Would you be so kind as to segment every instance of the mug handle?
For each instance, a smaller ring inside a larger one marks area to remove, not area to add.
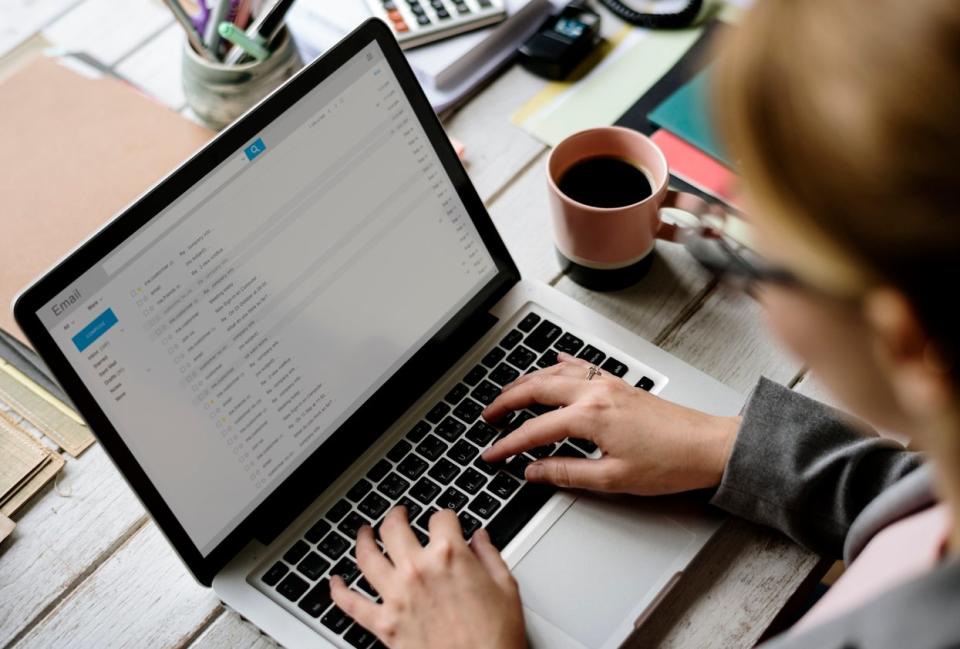
[[[659,209],[674,208],[686,212],[698,221],[702,222],[707,217],[712,215],[722,220],[726,217],[724,210],[720,206],[711,204],[694,194],[669,190]],[[678,242],[678,235],[684,226],[666,222],[661,219],[659,228],[656,234],[656,238],[672,242]]]

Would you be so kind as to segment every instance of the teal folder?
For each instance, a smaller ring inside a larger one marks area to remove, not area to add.
[[[708,76],[710,67],[708,66],[667,98],[647,115],[648,120],[663,128],[731,168],[731,162],[719,144],[709,120]]]

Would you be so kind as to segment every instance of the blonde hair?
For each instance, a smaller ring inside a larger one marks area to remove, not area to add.
[[[863,291],[869,283],[880,282],[898,287],[914,305],[922,322],[952,363],[958,360],[956,340],[960,335],[960,307],[953,304],[960,261],[960,25],[960,0],[758,0],[722,46],[715,79],[716,116],[720,130],[755,200],[756,218],[772,218],[806,236],[808,248],[842,291]]]

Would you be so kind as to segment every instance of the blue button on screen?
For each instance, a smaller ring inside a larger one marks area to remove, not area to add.
[[[107,309],[93,320],[78,333],[72,337],[72,341],[75,345],[78,351],[82,352],[92,344],[102,335],[119,321],[111,309]]]
[[[252,161],[266,149],[261,137],[256,139],[256,140],[244,149],[246,155],[248,160]]]

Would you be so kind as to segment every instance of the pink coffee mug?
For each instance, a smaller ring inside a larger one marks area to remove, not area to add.
[[[658,146],[643,134],[628,128],[612,126],[585,130],[567,137],[552,150],[547,161],[547,179],[556,247],[563,269],[578,283],[597,290],[613,290],[630,286],[645,275],[654,260],[652,254],[656,239],[673,240],[677,227],[661,221],[661,209],[675,208],[696,214],[708,214],[713,210],[705,201],[694,195],[668,190],[669,170],[665,156]],[[573,200],[559,189],[560,179],[575,164],[595,157],[615,157],[631,163],[646,175],[652,190],[651,194],[639,202],[620,207],[596,207]]]

